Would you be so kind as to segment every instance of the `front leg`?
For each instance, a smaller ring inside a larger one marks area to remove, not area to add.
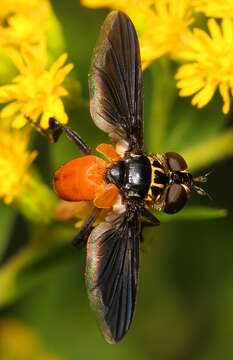
[[[141,212],[141,214],[146,220],[147,221],[142,221],[142,232],[145,227],[147,227],[158,226],[160,223],[158,219],[144,207],[143,208]],[[143,243],[144,241],[143,237],[141,232],[140,242]]]
[[[66,136],[78,147],[80,151],[82,151],[84,155],[88,155],[92,154],[92,150],[91,149],[87,144],[76,132],[66,125],[63,125],[59,123],[56,119],[50,117],[49,122],[49,127],[52,133],[53,141],[56,142],[60,136],[63,130],[64,133],[65,131]]]
[[[144,218],[148,220],[150,225],[152,226],[156,226],[160,225],[160,221],[149,211],[144,207],[143,208],[141,212],[141,214]]]

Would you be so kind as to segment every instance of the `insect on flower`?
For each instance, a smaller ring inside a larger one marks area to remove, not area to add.
[[[195,181],[206,182],[206,175],[194,179],[189,171],[185,160],[176,152],[168,152],[163,155],[157,154],[147,154],[143,152],[143,86],[139,46],[135,28],[127,15],[119,11],[112,11],[105,20],[93,57],[89,76],[90,106],[92,119],[98,127],[109,134],[110,138],[116,145],[116,151],[112,145],[100,144],[96,149],[106,157],[107,162],[93,154],[91,149],[81,137],[69,127],[60,124],[54,119],[50,119],[50,129],[57,139],[63,130],[85,155],[70,161],[57,170],[54,177],[54,189],[61,198],[70,201],[93,200],[95,206],[91,215],[87,218],[73,242],[77,244],[88,236],[87,247],[86,282],[91,304],[97,314],[104,337],[110,343],[117,343],[122,339],[130,327],[134,313],[137,290],[139,265],[139,245],[142,238],[142,219],[154,225],[159,225],[159,221],[148,209],[153,208],[172,214],[182,209],[190,192],[194,190],[201,195],[206,195],[204,190],[195,185]],[[92,230],[92,226],[102,209],[109,209],[105,220]]]

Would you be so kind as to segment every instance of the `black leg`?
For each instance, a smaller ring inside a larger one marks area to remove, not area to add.
[[[156,226],[160,225],[160,221],[149,211],[144,207],[141,213],[141,215],[148,221],[142,221],[142,231],[145,227],[149,227]],[[144,240],[142,236],[142,232],[141,232],[140,243],[144,243]]]
[[[25,117],[29,123],[31,123],[32,126],[35,127],[38,132],[42,135],[48,138],[48,140],[52,143],[56,142],[59,138],[63,131],[60,126],[52,127],[50,127],[47,129],[42,128],[39,122],[34,122],[30,117],[25,115]]]
[[[74,246],[79,246],[81,243],[86,241],[88,236],[89,236],[92,229],[93,224],[99,215],[102,209],[100,208],[95,207],[92,212],[83,224],[80,229],[78,233],[75,237],[72,242]]]
[[[67,137],[85,154],[83,155],[88,155],[92,154],[92,150],[91,149],[83,139],[73,130],[69,127],[65,125],[60,124],[56,119],[52,118],[50,118],[49,123],[50,130],[55,134],[54,141],[57,141],[62,131],[64,131]]]
[[[147,219],[152,226],[156,226],[160,224],[160,221],[149,211],[144,207],[141,213],[142,216]]]

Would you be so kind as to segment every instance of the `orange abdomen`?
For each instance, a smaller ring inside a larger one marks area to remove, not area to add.
[[[94,200],[99,194],[103,192],[106,185],[103,181],[103,172],[106,167],[108,163],[96,156],[92,155],[88,155],[78,158],[74,159],[68,162],[57,170],[54,177],[54,187],[56,192],[59,196],[65,200],[72,201],[90,200]]]

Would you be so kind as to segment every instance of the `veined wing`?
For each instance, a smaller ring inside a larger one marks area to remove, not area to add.
[[[97,226],[92,232],[88,240],[87,249],[87,256],[86,279],[88,292],[91,304],[97,314],[101,329],[106,340],[111,343],[116,343],[121,340],[129,329],[133,317],[137,290],[139,261],[139,245],[141,233],[141,229],[137,211],[128,213],[127,211],[120,214],[111,211],[104,222]]]
[[[109,134],[111,139],[117,144],[117,146],[135,153],[140,153],[143,145],[143,86],[139,45],[137,35],[133,24],[127,15],[119,11],[112,11],[105,20],[95,49],[93,55],[89,78],[90,104],[90,109],[93,120],[98,127]]]

